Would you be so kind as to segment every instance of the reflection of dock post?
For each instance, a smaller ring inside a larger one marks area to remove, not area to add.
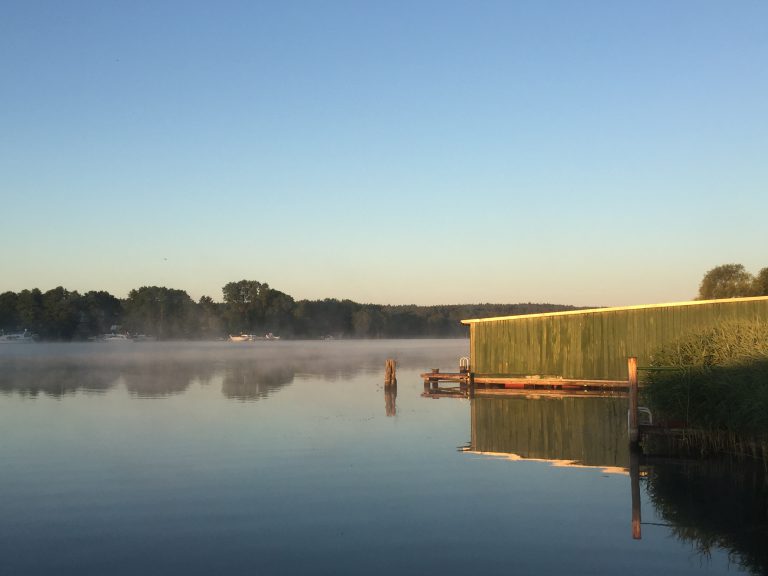
[[[385,361],[385,384],[384,388],[385,402],[385,410],[386,416],[396,416],[396,410],[397,385],[396,372],[396,360],[390,358]]]
[[[630,475],[631,487],[632,509],[632,537],[637,540],[641,539],[641,510],[640,487],[640,480],[639,453],[634,450],[630,452]]]
[[[396,409],[397,387],[396,383],[392,385],[385,386],[384,390],[385,402],[385,410],[386,416],[396,416]]]
[[[641,539],[641,514],[639,474],[639,454],[638,450],[639,436],[639,396],[637,370],[637,357],[628,357],[628,366],[629,405],[628,420],[628,429],[630,449],[630,472],[632,507],[632,539]]]
[[[628,424],[629,441],[632,448],[636,448],[639,441],[639,432],[638,409],[639,400],[638,395],[637,357],[628,357],[628,364],[629,405]]]

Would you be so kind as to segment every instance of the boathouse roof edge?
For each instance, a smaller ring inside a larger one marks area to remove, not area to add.
[[[528,319],[540,317],[547,317],[590,314],[646,309],[691,306],[702,305],[716,303],[735,302],[768,301],[768,296],[756,296],[754,297],[743,297],[719,299],[685,301],[666,303],[636,305],[615,307],[593,308],[565,311],[557,312],[526,314],[497,317],[466,319],[461,320],[462,324],[468,325],[476,323],[522,319]]]

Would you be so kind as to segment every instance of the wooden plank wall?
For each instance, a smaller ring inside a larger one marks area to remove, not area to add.
[[[655,307],[641,307],[598,310],[573,314],[558,314],[523,316],[470,322],[471,370],[479,374],[559,376],[576,379],[627,379],[627,356],[637,356],[640,366],[648,365],[652,354],[664,344],[677,339],[689,333],[706,329],[728,321],[747,320],[768,321],[768,297],[662,305]]]

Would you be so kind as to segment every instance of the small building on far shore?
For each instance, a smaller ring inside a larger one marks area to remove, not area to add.
[[[462,320],[470,329],[470,370],[477,374],[507,376],[553,376],[568,379],[590,379],[623,380],[627,378],[627,357],[636,356],[641,367],[651,363],[651,355],[665,345],[689,334],[734,321],[768,321],[768,296],[644,305],[501,317]]]

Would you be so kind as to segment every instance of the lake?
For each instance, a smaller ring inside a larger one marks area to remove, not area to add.
[[[626,447],[626,400],[621,398],[423,398],[420,373],[435,367],[455,372],[459,357],[469,355],[466,339],[231,343],[35,344],[0,346],[0,575],[388,574],[717,574],[768,571],[765,469],[744,464],[645,460],[631,457]],[[385,358],[398,359],[397,394],[386,394],[383,384]],[[641,511],[641,539],[633,538],[633,484],[635,512]]]

